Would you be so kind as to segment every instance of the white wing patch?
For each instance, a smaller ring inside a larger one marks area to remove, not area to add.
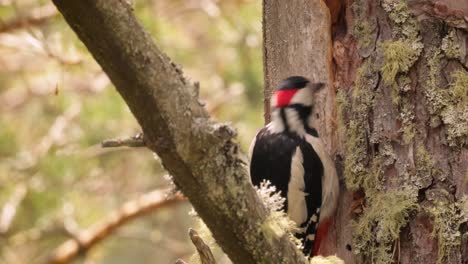
[[[305,197],[307,194],[304,192],[305,188],[304,177],[303,156],[301,151],[299,147],[297,147],[291,161],[291,175],[290,180],[288,186],[288,192],[287,196],[288,204],[288,213],[289,217],[299,225],[300,225],[307,220],[307,209]]]
[[[305,139],[313,148],[319,157],[322,162],[324,170],[324,174],[322,180],[322,203],[321,208],[320,221],[327,218],[331,217],[334,213],[337,204],[339,193],[339,181],[336,172],[334,164],[328,153],[325,148],[324,144],[320,138],[307,134]]]

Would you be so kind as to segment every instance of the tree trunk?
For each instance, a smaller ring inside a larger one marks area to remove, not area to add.
[[[468,122],[467,25],[468,5],[465,1],[367,0],[345,1],[333,0],[325,1],[329,8],[320,0],[296,0],[294,6],[287,1],[264,0],[265,108],[267,122],[269,114],[267,102],[272,89],[280,79],[293,74],[305,75],[314,81],[327,81],[328,87],[321,105],[317,105],[317,128],[335,159],[342,181],[342,196],[333,227],[321,252],[325,254],[336,254],[349,263],[468,263],[468,227],[467,180],[468,152],[467,148]]]

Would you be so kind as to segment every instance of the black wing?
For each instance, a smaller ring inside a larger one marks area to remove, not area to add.
[[[258,187],[263,180],[268,180],[275,186],[277,190],[281,192],[281,196],[287,199],[287,190],[290,177],[291,165],[291,158],[295,150],[298,145],[295,138],[290,137],[283,133],[271,133],[265,127],[257,134],[255,144],[253,148],[250,166],[250,172],[252,183]],[[284,203],[284,209],[287,213],[287,202]]]
[[[319,216],[319,211],[322,201],[322,187],[321,183],[323,174],[323,166],[318,155],[310,144],[302,138],[294,134],[288,133],[271,133],[264,127],[257,135],[255,144],[253,148],[250,167],[250,171],[252,183],[258,187],[263,180],[268,180],[280,191],[282,196],[286,199],[283,210],[288,211],[287,203],[288,187],[291,175],[291,163],[292,157],[297,147],[300,147],[303,156],[304,178],[305,187],[304,192],[308,194],[305,198],[307,207],[307,218],[306,222],[298,224],[305,229],[305,233],[298,233],[297,237],[301,239],[304,243],[304,253],[308,255],[313,247],[313,237],[307,235],[315,235]]]

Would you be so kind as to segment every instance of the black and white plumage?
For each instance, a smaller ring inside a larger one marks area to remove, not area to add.
[[[285,199],[284,209],[292,220],[297,223],[299,230],[296,236],[303,241],[305,255],[309,255],[314,248],[314,255],[319,247],[320,239],[316,239],[318,228],[320,232],[320,223],[328,223],[335,210],[339,192],[338,181],[333,163],[312,124],[312,117],[315,94],[325,85],[321,83],[313,84],[303,77],[295,76],[283,80],[272,96],[271,102],[272,112],[272,121],[265,127],[258,132],[250,147],[250,172],[252,183],[258,187],[263,180],[269,180]],[[325,224],[322,229],[326,232],[329,224]]]

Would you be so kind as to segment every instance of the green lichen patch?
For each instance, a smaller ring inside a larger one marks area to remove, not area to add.
[[[391,90],[392,102],[399,107],[400,113],[399,119],[402,123],[402,127],[399,133],[402,133],[403,143],[408,144],[413,140],[415,131],[414,124],[414,106],[409,99],[408,93],[412,90],[411,85],[411,81],[406,74],[419,58],[423,50],[424,46],[421,39],[419,27],[419,23],[408,8],[406,1],[396,0],[384,0],[380,3],[393,23],[393,33],[395,41],[385,41],[379,45],[383,55],[384,61],[381,70],[384,84],[391,86]]]
[[[468,73],[465,71],[457,71],[453,74],[452,78],[455,80],[451,83],[452,93],[453,97],[460,103],[468,102]]]
[[[373,45],[374,41],[375,40],[371,37],[374,29],[372,27],[370,22],[365,20],[362,20],[362,22],[358,23],[357,22],[353,28],[353,36],[355,36],[357,40],[358,38],[358,43],[360,48],[367,48]]]
[[[438,242],[438,259],[437,263],[448,263],[447,261],[452,251],[460,247],[462,237],[460,231],[460,226],[464,223],[468,222],[468,212],[464,209],[467,208],[468,196],[465,195],[458,203],[454,203],[446,201],[437,201],[433,207],[426,208],[426,211],[434,218],[433,227],[433,236],[437,238]]]
[[[410,144],[415,136],[414,117],[415,119],[414,106],[411,102],[407,96],[406,98],[406,96],[401,99],[401,103],[402,102],[400,107],[399,118],[402,124],[400,131],[402,134],[403,143],[406,144]]]
[[[417,21],[412,14],[407,5],[406,1],[398,0],[384,0],[380,3],[384,9],[388,14],[390,19],[394,22],[394,34],[396,38],[404,39],[410,41],[413,48],[418,50],[422,50],[423,46],[421,39],[419,35],[419,25]]]
[[[351,7],[354,16],[352,28],[352,34],[358,42],[359,49],[367,49],[373,46],[375,40],[372,34],[375,32],[376,24],[374,21],[369,21],[368,10],[368,5],[361,0],[357,0],[353,2]]]
[[[354,190],[360,189],[367,173],[367,166],[366,157],[367,153],[365,133],[358,122],[351,120],[349,126],[347,130],[346,153],[347,153],[346,157],[344,173],[345,177],[346,185],[349,189]]]
[[[397,157],[393,147],[391,143],[387,141],[385,141],[381,143],[380,154],[382,158],[382,165],[384,166],[388,166],[393,165]]]
[[[447,140],[450,147],[461,147],[467,144],[466,139],[468,135],[468,104],[468,73],[464,70],[460,70],[453,73],[451,77],[452,81],[447,89],[442,89],[439,81],[441,78],[441,60],[442,58],[441,51],[439,49],[429,51],[427,55],[427,59],[429,70],[429,76],[424,90],[427,103],[427,107],[431,117],[431,126],[436,127],[443,123],[447,129]]]
[[[401,229],[407,225],[409,216],[411,212],[418,210],[417,201],[415,197],[410,195],[404,190],[398,191],[381,192],[371,197],[368,202],[369,206],[365,208],[362,216],[354,224],[353,243],[355,247],[355,253],[363,255],[370,259],[372,263],[392,263],[392,247],[395,241],[399,238]]]
[[[373,48],[375,43],[375,39],[376,23],[370,20],[369,21],[367,4],[366,4],[361,1],[355,1],[352,5],[352,9],[354,17],[352,28],[352,34],[357,41],[359,49],[366,49]]]
[[[346,130],[346,126],[344,121],[346,112],[349,107],[348,99],[346,93],[342,90],[344,89],[340,89],[337,91],[336,98],[337,119],[337,128],[338,134],[342,133]]]
[[[255,188],[259,197],[263,202],[265,206],[268,210],[269,214],[265,221],[261,225],[261,229],[264,233],[267,239],[270,243],[275,240],[279,240],[281,238],[286,235],[295,243],[299,249],[302,245],[301,241],[296,238],[293,234],[297,231],[297,226],[295,222],[290,219],[284,211],[283,207],[285,199],[281,196],[279,191],[277,191],[275,186],[268,181],[262,181],[259,186]]]
[[[380,44],[381,49],[384,57],[384,63],[381,70],[382,74],[383,80],[386,85],[390,85],[394,84],[396,77],[398,73],[404,73],[408,72],[410,68],[416,61],[418,59],[421,52],[421,49],[413,47],[412,43],[408,41],[400,40],[395,41],[386,41]]]
[[[345,147],[346,153],[345,169],[344,170],[346,185],[352,190],[356,190],[361,188],[365,178],[368,173],[367,142],[367,131],[369,131],[368,114],[373,105],[374,97],[373,86],[375,85],[375,81],[373,77],[375,73],[373,69],[371,60],[366,60],[361,67],[357,71],[355,84],[351,98],[352,102],[351,117],[346,132],[347,139]]]
[[[411,14],[408,9],[407,5],[405,1],[397,0],[385,0],[383,1],[382,2],[382,6],[384,10],[388,12],[391,20],[398,24],[403,24],[407,22],[410,18]]]
[[[420,189],[429,187],[432,182],[435,175],[439,174],[439,170],[435,166],[435,162],[430,154],[423,145],[419,145],[416,150],[415,161],[416,176],[412,178],[412,184]]]
[[[441,48],[444,52],[445,54],[448,58],[457,59],[461,61],[463,61],[466,54],[464,54],[464,48],[462,48],[462,40],[458,37],[457,33],[457,29],[451,28],[446,36],[443,38]]]
[[[264,233],[269,241],[278,240],[290,232],[291,228],[295,227],[295,225],[284,213],[276,212],[272,212],[262,224],[261,229]]]
[[[450,147],[462,147],[467,144],[468,132],[468,73],[465,71],[457,71],[452,75],[453,81],[449,86],[450,88],[448,92],[448,101],[444,110],[443,110],[441,115],[443,123],[447,126],[447,140]]]
[[[439,84],[441,68],[440,64],[442,58],[441,51],[438,49],[435,50],[428,50],[426,55],[427,63],[429,68],[428,77],[425,87],[424,93],[427,101],[427,105],[429,112],[431,116],[431,122],[430,120],[431,127],[436,127],[441,124],[441,120],[440,116],[443,110],[448,103],[446,90],[440,89],[440,82]]]

